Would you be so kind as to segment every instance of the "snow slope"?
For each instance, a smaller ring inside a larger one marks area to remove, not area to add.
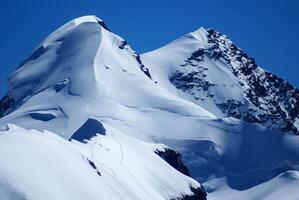
[[[163,149],[164,146],[145,143],[140,142],[124,135],[111,128],[106,128],[106,136],[98,135],[85,143],[74,141],[70,142],[53,133],[46,131],[41,132],[33,130],[26,130],[13,125],[9,125],[9,129],[1,132],[0,139],[1,158],[0,169],[1,183],[0,196],[2,200],[11,199],[91,199],[170,199],[173,197],[178,197],[182,194],[192,194],[190,188],[199,188],[200,186],[197,182],[178,172],[164,161],[154,152],[156,148]]]
[[[212,49],[211,38],[206,30],[200,29],[183,37],[160,49],[140,56],[133,51],[126,41],[110,31],[103,21],[94,16],[86,16],[71,21],[48,36],[9,78],[9,89],[7,95],[1,100],[0,139],[0,198],[5,199],[161,199],[205,199],[205,194],[198,182],[202,183],[209,199],[272,199],[274,195],[280,199],[296,199],[298,182],[299,140],[297,136],[283,134],[279,131],[283,127],[275,127],[273,120],[282,116],[278,111],[277,116],[270,112],[265,113],[274,117],[265,122],[253,123],[245,122],[251,108],[259,114],[266,112],[255,105],[246,92],[254,85],[250,78],[241,78],[233,73],[230,65],[226,64],[222,57],[215,57],[218,50]],[[296,114],[296,102],[294,97],[293,106],[292,116]],[[251,117],[262,118],[252,111]],[[282,118],[282,126],[286,125],[287,118]],[[239,112],[240,117],[234,116],[234,111]],[[255,95],[262,102],[267,101]]]

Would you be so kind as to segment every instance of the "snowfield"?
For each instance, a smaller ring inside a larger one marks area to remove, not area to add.
[[[0,136],[1,156],[0,170],[1,182],[1,190],[0,194],[1,200],[12,199],[107,199],[169,199],[180,196],[183,194],[192,194],[190,188],[199,188],[201,187],[197,182],[186,176],[178,172],[158,156],[155,152],[156,149],[163,149],[164,145],[144,143],[128,137],[109,127],[105,136],[97,135],[85,144],[74,140],[70,142],[53,133],[46,131],[41,132],[34,130],[26,130],[14,125],[9,125],[8,131],[2,131]]]
[[[94,16],[84,16],[67,23],[48,36],[36,49],[34,53],[21,63],[17,70],[10,75],[8,93],[0,102],[0,200],[39,200],[112,199],[167,200],[208,199],[215,200],[298,199],[299,173],[299,139],[296,133],[299,117],[296,118],[297,90],[291,87],[280,92],[286,94],[282,104],[276,107],[275,114],[267,105],[282,97],[274,89],[265,88],[276,98],[270,99],[255,91],[260,78],[266,78],[269,87],[273,84],[272,77],[260,68],[256,68],[250,73],[243,70],[246,66],[250,69],[252,61],[238,50],[226,37],[202,28],[186,35],[159,49],[139,56],[125,40],[111,32],[102,20]],[[215,49],[215,42],[224,41]],[[255,105],[258,98],[260,106]]]

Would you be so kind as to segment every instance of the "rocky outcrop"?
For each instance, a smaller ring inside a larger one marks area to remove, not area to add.
[[[176,169],[182,173],[188,176],[190,176],[189,170],[188,169],[184,164],[181,159],[181,154],[171,149],[167,148],[166,149],[160,150],[156,150],[155,153],[161,157],[163,159],[169,164]]]
[[[299,127],[296,127],[296,122],[299,118],[299,90],[291,85],[286,81],[258,67],[254,59],[250,57],[243,51],[237,47],[224,35],[212,29],[206,29],[207,48],[200,48],[192,53],[180,66],[183,68],[188,68],[188,70],[177,70],[169,76],[170,82],[177,88],[193,96],[195,100],[202,101],[208,98],[212,100],[225,116],[230,117],[234,117],[249,122],[257,122],[270,128],[279,130],[283,132],[299,134]],[[205,66],[207,60],[213,61],[220,61],[231,70],[232,75],[238,80],[238,84],[242,89],[244,100],[240,100],[232,98],[227,99],[223,102],[219,103],[216,98],[217,94],[213,93],[213,87],[218,87],[217,82],[212,82],[207,78],[209,69]]]
[[[193,193],[192,195],[184,195],[180,197],[172,199],[170,200],[204,200],[208,199],[206,197],[207,195],[205,191],[201,188],[190,188]]]
[[[190,176],[190,173],[188,169],[184,164],[182,161],[181,156],[181,154],[169,148],[166,148],[162,150],[156,150],[155,153],[161,157],[163,159],[170,165],[175,168],[175,169],[188,176]],[[206,200],[206,195],[207,195],[203,188],[194,188],[192,187],[190,188],[193,193],[192,195],[183,195],[183,196],[171,199],[172,200]]]

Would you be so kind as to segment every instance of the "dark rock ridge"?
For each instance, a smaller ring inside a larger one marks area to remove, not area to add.
[[[207,49],[200,48],[189,56],[181,66],[184,67],[196,68],[197,69],[186,74],[178,70],[169,77],[170,82],[179,89],[194,96],[195,100],[199,100],[203,101],[207,98],[212,98],[218,108],[222,111],[225,116],[234,117],[249,122],[256,122],[271,128],[279,130],[283,132],[299,134],[298,128],[296,128],[295,123],[296,118],[299,118],[299,90],[291,85],[286,81],[258,67],[254,59],[250,57],[244,52],[233,44],[226,36],[212,29],[207,29],[207,33],[208,43],[212,45]],[[223,103],[218,104],[213,94],[209,92],[210,88],[216,86],[216,83],[211,83],[206,79],[207,75],[206,71],[209,69],[205,67],[205,59],[214,60],[220,60],[230,68],[233,74],[238,80],[240,86],[244,88],[243,93],[248,102],[240,101],[233,99],[229,99]],[[196,95],[196,91],[202,91],[207,95],[203,96]],[[254,105],[250,107],[247,106],[248,103]]]
[[[181,154],[171,149],[167,148],[162,150],[157,150],[154,152],[158,155],[170,165],[175,168],[175,169],[188,176],[190,176],[189,170],[188,169],[184,164],[181,159]]]
[[[148,68],[143,64],[140,58],[140,55],[135,54],[135,57],[137,61],[139,64],[139,66],[143,73],[151,79],[152,79],[151,75]]]
[[[101,20],[97,20],[98,24],[102,26],[104,28],[110,32],[111,32],[111,31],[105,23],[105,22]]]
[[[190,173],[188,169],[184,164],[182,161],[181,156],[181,154],[171,149],[167,148],[166,148],[162,150],[157,150],[154,152],[158,155],[170,165],[182,173],[187,176],[190,176]],[[193,193],[192,195],[184,195],[180,197],[170,199],[173,200],[206,200],[206,195],[207,195],[203,188],[194,188],[192,187],[190,188]]]
[[[96,172],[100,177],[101,175],[101,174],[98,169],[94,163],[95,162],[90,161],[92,160],[87,159],[89,165],[95,170],[96,170]]]
[[[193,187],[190,188],[193,193],[192,195],[184,195],[180,197],[170,199],[173,200],[204,200],[208,199],[206,197],[207,195],[202,188],[191,188]]]
[[[141,60],[140,55],[135,53],[134,56],[139,65],[139,66],[141,70],[145,75],[151,79],[152,79],[151,75],[148,68],[143,64]],[[127,50],[129,46],[127,42],[128,41],[123,40],[119,46],[118,47],[123,50]]]

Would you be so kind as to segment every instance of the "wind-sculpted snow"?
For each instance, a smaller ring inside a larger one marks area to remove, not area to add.
[[[0,199],[9,200],[28,199],[33,200],[38,199],[113,199],[168,200],[207,199],[217,200],[230,199],[254,200],[259,199],[295,199],[298,195],[299,138],[293,134],[284,134],[280,131],[296,131],[293,127],[299,127],[296,90],[270,74],[264,77],[268,73],[254,66],[254,61],[239,50],[224,36],[211,30],[200,29],[181,38],[158,50],[139,56],[126,41],[113,33],[103,21],[93,16],[86,16],[74,20],[61,27],[45,39],[36,50],[9,78],[9,92],[0,102],[1,117],[0,122]],[[278,99],[283,100],[276,112],[270,109]],[[268,86],[261,86],[259,80],[270,80]],[[270,85],[278,83],[276,90]]]
[[[178,113],[183,116],[188,115],[204,118],[215,118],[212,114],[189,102],[176,97],[157,86],[144,72],[145,68],[136,54],[128,44],[123,48],[119,48],[124,40],[112,33],[94,17],[83,17],[68,23],[53,33],[40,45],[48,50],[36,53],[28,59],[10,76],[8,97],[3,99],[3,116],[0,122],[0,127],[4,132],[0,135],[1,153],[0,176],[8,180],[0,190],[1,199],[8,199],[12,196],[29,199],[152,199],[168,200],[188,196],[200,199],[205,199],[205,193],[198,182],[184,175],[172,167],[154,152],[158,149],[165,148],[137,129],[132,128],[138,119],[142,127],[142,117],[150,121],[152,117],[151,113],[162,111],[171,115]],[[148,142],[142,142],[125,135],[119,131],[124,131],[130,135]],[[12,123],[24,128],[12,126],[8,131],[6,126]],[[144,113],[145,116],[134,116],[134,112]],[[127,122],[129,126],[125,129],[119,128]],[[147,108],[153,111],[146,112],[142,110]],[[114,122],[121,123],[114,127]],[[48,131],[55,132],[56,136]],[[157,127],[158,122],[153,122]],[[25,161],[27,167],[23,167]],[[10,164],[15,167],[9,168]],[[18,159],[18,155],[23,159]]]

